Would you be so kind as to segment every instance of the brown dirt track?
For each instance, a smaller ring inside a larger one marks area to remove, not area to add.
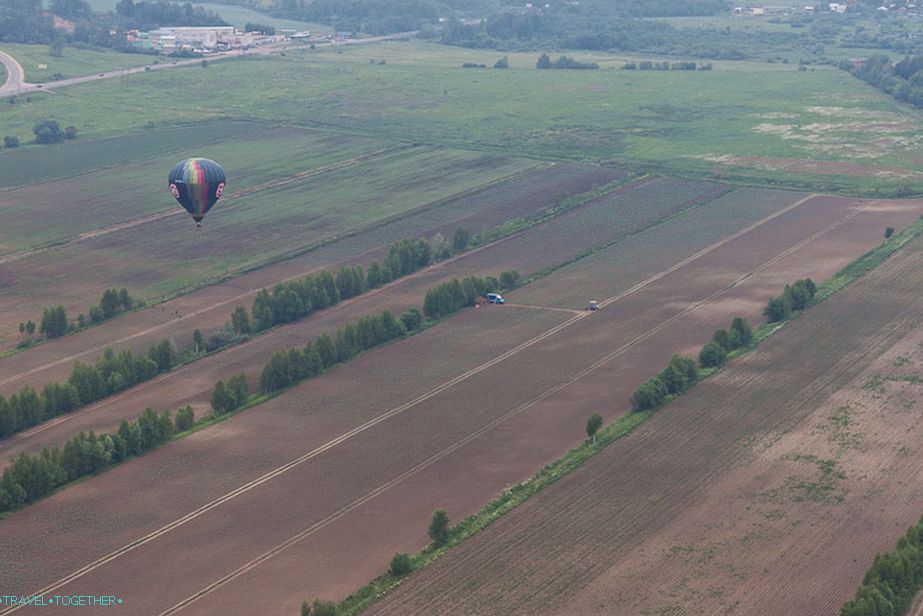
[[[923,270],[923,239],[918,239],[880,268],[792,323],[763,345],[664,409],[630,436],[618,441],[581,468],[413,578],[368,613],[375,614],[689,614],[832,615],[854,593],[875,553],[888,550],[923,511],[920,443],[923,433],[919,385],[900,380],[916,376],[923,364],[923,300],[918,291]],[[834,462],[833,475],[825,475],[809,456]]]
[[[0,587],[28,592],[51,584],[58,592],[117,592],[126,596],[125,614],[152,614],[172,607],[240,567],[240,574],[182,612],[235,614],[292,613],[304,596],[342,596],[382,570],[393,552],[421,546],[427,518],[435,506],[446,506],[455,519],[472,512],[499,490],[521,479],[580,441],[586,415],[597,410],[610,419],[624,411],[624,402],[635,385],[658,369],[673,351],[698,345],[744,306],[760,307],[743,283],[778,288],[794,276],[826,277],[879,238],[881,220],[894,218],[886,210],[863,235],[862,245],[830,241],[821,260],[814,246],[822,238],[851,237],[859,214],[835,225],[854,210],[853,200],[822,200],[809,216],[795,209],[657,279],[588,318],[578,318],[562,333],[540,338],[522,351],[438,392],[432,388],[568,318],[564,313],[527,310],[470,310],[430,331],[362,358],[292,390],[266,404],[55,495],[2,522]],[[61,585],[52,582],[203,506],[201,513]],[[297,458],[304,461],[220,502],[215,499]],[[379,423],[367,423],[391,408],[404,410]],[[35,536],[56,550],[36,554]],[[274,557],[251,566],[262,554]],[[541,283],[554,286],[555,275]]]

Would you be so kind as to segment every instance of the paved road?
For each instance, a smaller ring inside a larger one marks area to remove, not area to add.
[[[163,56],[138,56],[169,61],[159,64],[142,65],[133,68],[112,70],[95,74],[39,84],[32,84],[25,82],[23,69],[13,57],[0,51],[0,60],[5,66],[9,76],[6,84],[0,87],[0,99],[21,93],[39,90],[52,90],[77,84],[120,77],[141,72],[164,70],[180,66],[200,63],[204,58],[210,62],[223,59],[240,57],[244,55],[264,55],[279,54],[290,48],[303,48],[305,44],[286,42],[243,51],[236,50],[214,54],[201,58],[173,60]],[[415,31],[384,36],[314,44],[318,47],[337,45],[358,45],[396,39],[416,35]]]
[[[6,72],[6,80],[4,84],[0,86],[0,97],[12,95],[16,94],[24,84],[24,72],[21,66],[12,56],[0,51],[0,63],[2,63]]]

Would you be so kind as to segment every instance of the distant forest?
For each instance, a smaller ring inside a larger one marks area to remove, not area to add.
[[[806,62],[826,61],[826,49],[877,49],[909,55],[923,55],[923,39],[914,19],[879,10],[879,0],[857,0],[844,15],[822,10],[761,18],[788,28],[745,30],[711,24],[679,28],[668,22],[649,18],[727,15],[735,5],[729,0],[537,0],[532,8],[499,0],[216,0],[220,3],[245,6],[273,16],[327,24],[340,31],[378,35],[417,30],[420,37],[454,46],[503,50],[533,50],[578,49],[645,53],[713,59],[767,59],[774,61],[793,56]],[[119,0],[114,11],[104,15],[94,14],[86,0],[0,0],[0,41],[81,44],[128,50],[123,33],[129,28],[148,29],[170,25],[225,25],[219,13],[183,3],[160,0]],[[73,21],[77,30],[71,34],[53,29],[51,14]]]
[[[113,13],[102,15],[94,14],[89,3],[84,0],[51,0],[47,5],[41,0],[0,0],[0,41],[45,44],[62,39],[67,43],[119,48],[125,47],[124,32],[129,29],[148,30],[167,25],[186,26],[228,25],[217,13],[186,3],[169,2],[162,0],[119,0]],[[73,22],[76,28],[72,34],[54,29],[52,14]]]
[[[908,57],[893,65],[885,55],[877,55],[870,58],[860,65],[854,65],[848,62],[841,63],[841,67],[851,72],[857,77],[901,101],[906,102],[918,107],[923,107],[923,56]]]

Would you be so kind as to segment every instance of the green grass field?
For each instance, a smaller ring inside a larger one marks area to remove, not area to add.
[[[26,82],[39,83],[52,81],[56,79],[84,76],[112,70],[152,64],[156,58],[152,56],[133,54],[126,54],[108,50],[65,48],[62,57],[54,57],[50,55],[48,45],[31,45],[12,43],[1,43],[0,48],[15,58],[23,67]],[[43,64],[47,68],[40,68]]]
[[[143,293],[148,297],[186,292],[208,281],[276,259],[354,230],[373,227],[386,220],[425,206],[429,203],[535,166],[535,161],[505,158],[466,151],[429,148],[422,148],[388,155],[343,170],[335,171],[280,188],[262,192],[223,204],[221,215],[206,219],[207,233],[196,234],[189,220],[173,221],[149,236],[125,238],[112,248],[112,256],[130,253],[132,259],[148,268],[159,263],[159,280],[152,280]],[[173,266],[178,255],[183,255],[183,268],[178,272]]]
[[[595,161],[653,169],[660,172],[820,190],[872,193],[907,188],[923,192],[923,177],[913,161],[921,157],[920,113],[902,106],[841,71],[827,66],[800,72],[795,65],[719,61],[712,72],[618,70],[627,57],[610,54],[572,53],[575,58],[600,63],[598,71],[535,71],[536,53],[510,54],[511,70],[462,69],[462,62],[494,63],[501,53],[450,48],[432,44],[410,42],[288,52],[286,57],[250,57],[135,76],[127,89],[115,80],[72,87],[55,96],[35,94],[29,100],[0,108],[0,133],[28,138],[28,130],[37,119],[49,117],[77,126],[83,136],[110,135],[128,130],[217,118],[269,120],[408,141],[550,159]],[[774,159],[854,163],[858,168],[845,174],[836,169],[805,170],[799,163],[782,170]],[[227,92],[224,96],[186,97],[183,92]],[[753,162],[746,157],[771,159]]]
[[[0,226],[8,231],[0,254],[46,245],[88,231],[162,211],[174,211],[177,206],[167,189],[166,178],[169,170],[177,160],[193,154],[220,160],[232,180],[228,186],[227,201],[233,203],[235,191],[273,183],[292,175],[380,150],[388,146],[379,140],[295,129],[263,127],[259,132],[246,133],[214,143],[180,141],[173,146],[188,149],[92,172],[67,179],[0,192]],[[241,123],[215,123],[210,127],[217,132],[240,127]],[[271,218],[282,211],[270,205],[262,211],[261,218]],[[305,191],[305,183],[294,183],[294,190]],[[58,154],[52,149],[47,149],[48,154]]]
[[[265,131],[268,127],[263,123],[227,121],[215,121],[186,126],[143,129],[114,136],[96,139],[84,137],[53,146],[22,147],[17,150],[0,151],[0,188],[5,188],[49,181],[144,159],[148,159],[167,152],[174,152],[183,157],[190,151],[199,149],[205,146],[227,140],[246,140]],[[30,131],[17,134],[24,143],[32,136]]]

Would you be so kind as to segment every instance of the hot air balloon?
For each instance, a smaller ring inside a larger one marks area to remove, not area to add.
[[[226,176],[222,167],[217,163],[211,160],[203,158],[188,158],[176,164],[171,170],[169,176],[169,187],[176,200],[192,215],[197,227],[201,227],[201,222],[206,214],[223,194],[225,187]]]

